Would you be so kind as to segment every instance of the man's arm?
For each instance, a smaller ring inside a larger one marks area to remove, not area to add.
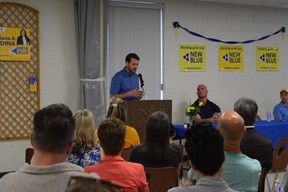
[[[110,92],[110,98],[114,96],[116,97],[120,97],[120,98],[124,99],[128,97],[136,97],[134,98],[140,99],[144,96],[144,92],[138,89],[134,89],[125,93],[119,94],[111,94]]]
[[[276,121],[281,121],[282,119],[282,117],[280,111],[280,106],[278,105],[277,104],[274,108],[273,112],[274,118]]]
[[[207,122],[214,123],[212,122],[217,122],[218,120],[218,115],[216,114],[211,117],[211,118],[204,119],[203,120],[199,114],[197,114],[192,117],[194,122],[198,123]]]
[[[144,169],[144,168],[141,164],[141,166],[138,170],[138,174],[140,175],[135,175],[138,180],[139,191],[144,192],[149,192],[148,181],[147,183],[146,175]]]
[[[122,81],[120,77],[116,75],[114,75],[111,81],[110,90],[110,98],[114,96],[116,97],[120,97],[120,98],[124,99],[128,97],[134,97],[138,99],[141,99],[144,95],[145,94],[144,91],[143,91],[138,88],[136,88],[132,90],[128,91],[124,93],[120,93],[121,87],[122,86],[121,83]],[[138,83],[138,78],[137,81]]]

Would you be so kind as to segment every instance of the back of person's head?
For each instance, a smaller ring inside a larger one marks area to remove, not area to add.
[[[138,55],[134,53],[130,53],[126,56],[125,61],[126,62],[130,63],[132,58],[138,60],[139,62],[140,59]]]
[[[110,100],[110,105],[108,109],[108,112],[106,117],[115,117],[119,119],[125,123],[126,125],[127,123],[127,102],[122,99],[118,97],[111,97]]]
[[[170,124],[171,126],[168,116],[163,112],[159,111],[154,113],[149,117],[149,118],[147,122],[146,129],[146,135],[145,139],[144,144],[141,149],[143,153],[147,158],[150,161],[156,164],[169,164],[175,157],[175,152],[171,147],[169,142],[170,136]]]
[[[76,112],[74,116],[75,119],[76,131],[75,147],[74,148],[77,146],[81,146],[84,144],[90,147],[94,145],[95,145],[96,141],[95,128],[94,120],[94,116],[92,112],[90,110],[86,109],[81,109]]]
[[[222,114],[218,121],[218,128],[219,130],[222,134],[224,138],[224,141],[229,141],[229,143],[238,144],[241,142],[243,135],[245,131],[244,122],[243,118],[236,112],[234,111],[227,111],[223,113]]]
[[[146,134],[145,143],[146,145],[150,145],[152,146],[156,144],[159,146],[164,146],[168,145],[170,136],[170,122],[168,117],[167,114],[161,111],[157,111],[150,116],[147,122],[146,129]]]
[[[220,132],[214,128],[212,126],[210,123],[201,123],[192,126],[191,129],[186,130],[186,136],[185,149],[193,166],[198,170],[205,175],[209,176],[213,176],[218,172],[222,165],[225,159],[223,142],[223,138]]]
[[[245,122],[245,126],[249,126],[253,125],[256,119],[257,114],[258,110],[258,106],[254,99],[244,98],[244,97],[239,99],[234,103],[234,111],[235,111],[243,118]]]
[[[42,109],[35,113],[33,121],[32,141],[35,148],[40,150],[49,152],[54,153],[62,153],[66,151],[68,145],[72,143],[74,139],[75,133],[75,122],[71,111],[67,105],[61,104],[52,104]]]
[[[65,191],[66,192],[116,192],[123,191],[123,189],[122,187],[112,183],[108,181],[102,180],[86,177],[71,177],[70,182],[69,180],[68,186]]]
[[[125,124],[120,120],[118,118],[110,117],[108,118],[107,118],[100,124],[97,132],[100,144],[100,145],[104,151],[105,156],[106,155],[110,155],[114,156],[119,155],[123,147],[125,142],[126,130]]]

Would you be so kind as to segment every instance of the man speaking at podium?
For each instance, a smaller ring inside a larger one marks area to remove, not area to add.
[[[137,75],[136,72],[139,64],[140,58],[135,53],[131,53],[126,56],[125,61],[125,67],[114,75],[111,81],[110,92],[110,98],[114,96],[119,97],[127,101],[141,99],[144,95],[144,91],[139,89],[139,83],[138,76],[141,82],[141,87],[143,87],[144,83],[141,74]]]

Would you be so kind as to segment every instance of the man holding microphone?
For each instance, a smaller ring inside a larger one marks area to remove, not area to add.
[[[125,67],[114,75],[111,81],[110,92],[110,98],[114,96],[119,97],[127,101],[140,99],[145,95],[144,91],[139,89],[139,83],[138,76],[136,73],[139,64],[140,58],[135,53],[131,53],[126,56],[125,61]],[[142,77],[139,73],[139,78],[143,78]]]

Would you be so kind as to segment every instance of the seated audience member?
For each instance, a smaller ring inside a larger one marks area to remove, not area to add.
[[[0,192],[35,192],[44,191],[63,192],[66,188],[71,176],[83,176],[88,175],[83,173],[83,168],[74,164],[66,162],[67,155],[72,151],[75,132],[75,123],[70,109],[65,104],[52,104],[38,111],[34,116],[32,133],[30,139],[31,143],[34,148],[34,160],[33,165],[26,164],[18,171],[5,175],[0,181]],[[97,174],[94,178],[98,178]]]
[[[208,92],[207,87],[203,84],[201,84],[197,86],[197,93],[198,99],[191,105],[195,106],[199,106],[199,102],[202,102],[203,104],[204,105],[200,106],[200,113],[193,116],[193,120],[195,123],[208,122],[217,122],[218,119],[220,115],[221,111],[218,105],[217,105],[209,100],[208,99]]]
[[[216,192],[233,192],[234,190],[230,189],[228,185],[222,178],[222,166],[225,159],[225,155],[223,143],[223,138],[219,131],[213,128],[211,124],[196,124],[190,129],[186,130],[186,137],[185,148],[187,153],[189,157],[189,162],[191,165],[193,170],[199,175],[199,179],[195,185],[181,188],[179,187],[170,189],[169,192],[207,192],[211,191]]]
[[[115,117],[119,119],[123,122],[125,123],[126,129],[125,143],[124,148],[129,148],[140,144],[140,141],[139,136],[135,128],[132,127],[127,124],[127,102],[122,99],[118,97],[111,97],[110,102],[110,106],[108,110],[107,117]]]
[[[75,143],[71,154],[67,157],[67,161],[81,166],[84,167],[90,165],[98,164],[100,161],[100,149],[98,145],[96,143],[96,138],[94,122],[94,116],[92,112],[86,109],[82,110],[77,111],[75,115],[74,115],[76,127],[76,138],[74,142]]]
[[[86,172],[91,173],[95,172],[99,174],[102,179],[108,180],[121,186],[125,189],[125,192],[137,192],[139,191],[144,192],[149,191],[145,173],[144,168],[141,164],[129,162],[125,161],[120,155],[123,148],[124,147],[126,131],[125,125],[122,121],[117,118],[112,117],[104,120],[100,125],[97,132],[100,143],[101,155],[102,159],[98,165],[88,166],[84,168]]]
[[[261,165],[258,160],[250,158],[242,153],[240,149],[240,145],[242,138],[245,133],[244,122],[243,118],[237,113],[234,111],[227,111],[222,114],[219,120],[218,125],[218,130],[222,133],[224,140],[224,149],[226,152],[226,160],[223,165],[223,178],[228,184],[231,188],[237,191],[254,192],[258,191],[258,184],[261,171]]]
[[[66,188],[65,192],[115,192],[124,191],[124,189],[120,186],[112,183],[106,180],[102,180],[84,177],[71,177],[70,181],[69,181],[67,189]]]
[[[182,160],[182,155],[178,146],[177,148],[169,144],[170,130],[170,123],[168,117],[164,112],[159,111],[152,114],[149,118],[147,122],[146,129],[146,135],[145,140],[143,145],[139,145],[134,147],[131,152],[129,161],[140,163],[145,167],[163,167],[172,166],[176,168],[179,166]]]
[[[280,91],[280,94],[281,102],[275,106],[273,111],[274,117],[275,120],[278,121],[288,121],[288,89],[284,89]]]
[[[246,98],[240,98],[239,100],[235,102],[234,107],[234,111],[235,111],[243,118],[245,123],[246,133],[242,139],[240,148],[242,153],[253,159],[257,159],[261,164],[262,168],[270,168],[272,164],[273,150],[273,148],[271,140],[260,134],[255,130],[254,123],[257,115],[258,109],[257,103],[252,99]]]

